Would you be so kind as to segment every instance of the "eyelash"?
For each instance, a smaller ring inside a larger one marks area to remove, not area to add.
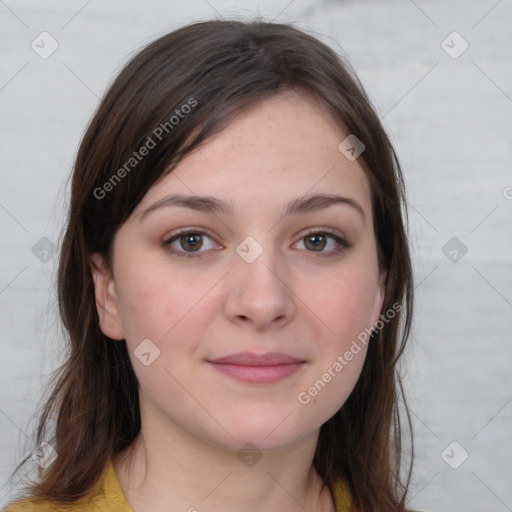
[[[338,247],[335,249],[326,253],[313,251],[305,251],[307,252],[316,253],[319,257],[326,258],[339,254],[352,246],[343,239],[328,229],[324,228],[320,228],[307,233],[299,240],[317,235],[326,235],[337,243]],[[188,234],[201,235],[205,235],[209,238],[213,238],[206,233],[200,230],[196,230],[186,229],[175,234],[171,237],[163,241],[162,245],[171,254],[186,258],[194,258],[201,257],[201,252],[188,252],[178,251],[172,248],[171,249],[171,244],[183,236]]]

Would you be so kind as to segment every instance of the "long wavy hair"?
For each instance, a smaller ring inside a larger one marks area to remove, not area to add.
[[[345,133],[354,134],[366,145],[358,160],[370,181],[375,235],[380,268],[387,270],[386,291],[382,312],[399,303],[395,316],[372,334],[361,375],[346,403],[321,428],[314,460],[315,469],[332,492],[335,480],[342,477],[351,490],[355,511],[395,512],[404,510],[413,459],[411,421],[403,392],[399,362],[410,333],[413,308],[413,281],[407,234],[407,210],[403,177],[396,154],[358,78],[348,64],[328,46],[312,36],[287,24],[222,20],[193,23],[154,40],[130,59],[108,88],[87,129],[77,154],[72,177],[70,206],[60,254],[57,284],[59,311],[66,334],[68,348],[62,365],[53,374],[42,404],[38,408],[38,423],[34,433],[35,447],[47,442],[56,450],[56,459],[22,490],[26,496],[68,505],[90,494],[110,459],[131,445],[141,429],[138,386],[125,343],[110,339],[100,331],[89,258],[94,251],[104,255],[110,265],[113,236],[153,184],[200,144],[254,104],[288,90],[309,95],[329,111]],[[164,138],[128,173],[118,171],[161,125],[168,126]],[[412,450],[405,456],[399,409],[405,410]],[[189,113],[171,128],[169,121],[177,111]],[[179,110],[193,99],[195,108]],[[13,475],[30,459],[30,454],[15,469]],[[115,173],[124,179],[112,181]]]

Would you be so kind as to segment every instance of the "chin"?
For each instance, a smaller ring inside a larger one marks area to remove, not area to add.
[[[319,428],[314,424],[309,425],[309,423],[298,417],[298,411],[291,407],[288,409],[281,409],[278,414],[262,410],[258,412],[255,409],[247,411],[244,417],[240,416],[230,421],[226,421],[227,430],[232,434],[233,438],[228,439],[230,444],[237,449],[249,443],[261,450],[277,450],[293,444],[313,433]]]

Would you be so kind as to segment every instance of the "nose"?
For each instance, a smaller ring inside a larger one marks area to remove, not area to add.
[[[227,296],[225,306],[225,313],[230,320],[241,325],[250,325],[258,331],[281,328],[292,320],[296,310],[295,297],[290,282],[289,269],[287,272],[283,261],[279,261],[274,251],[267,248],[260,254],[256,260],[249,263],[237,255],[234,266],[227,276]]]

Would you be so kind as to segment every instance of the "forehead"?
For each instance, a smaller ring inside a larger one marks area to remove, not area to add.
[[[240,114],[225,128],[184,158],[173,172],[160,179],[148,192],[137,209],[170,193],[210,195],[235,205],[247,207],[275,206],[280,207],[283,203],[309,193],[343,193],[360,202],[365,210],[371,212],[370,186],[364,171],[357,161],[349,161],[337,147],[348,136],[323,107],[311,99],[294,92],[291,92],[263,100],[248,110]]]

